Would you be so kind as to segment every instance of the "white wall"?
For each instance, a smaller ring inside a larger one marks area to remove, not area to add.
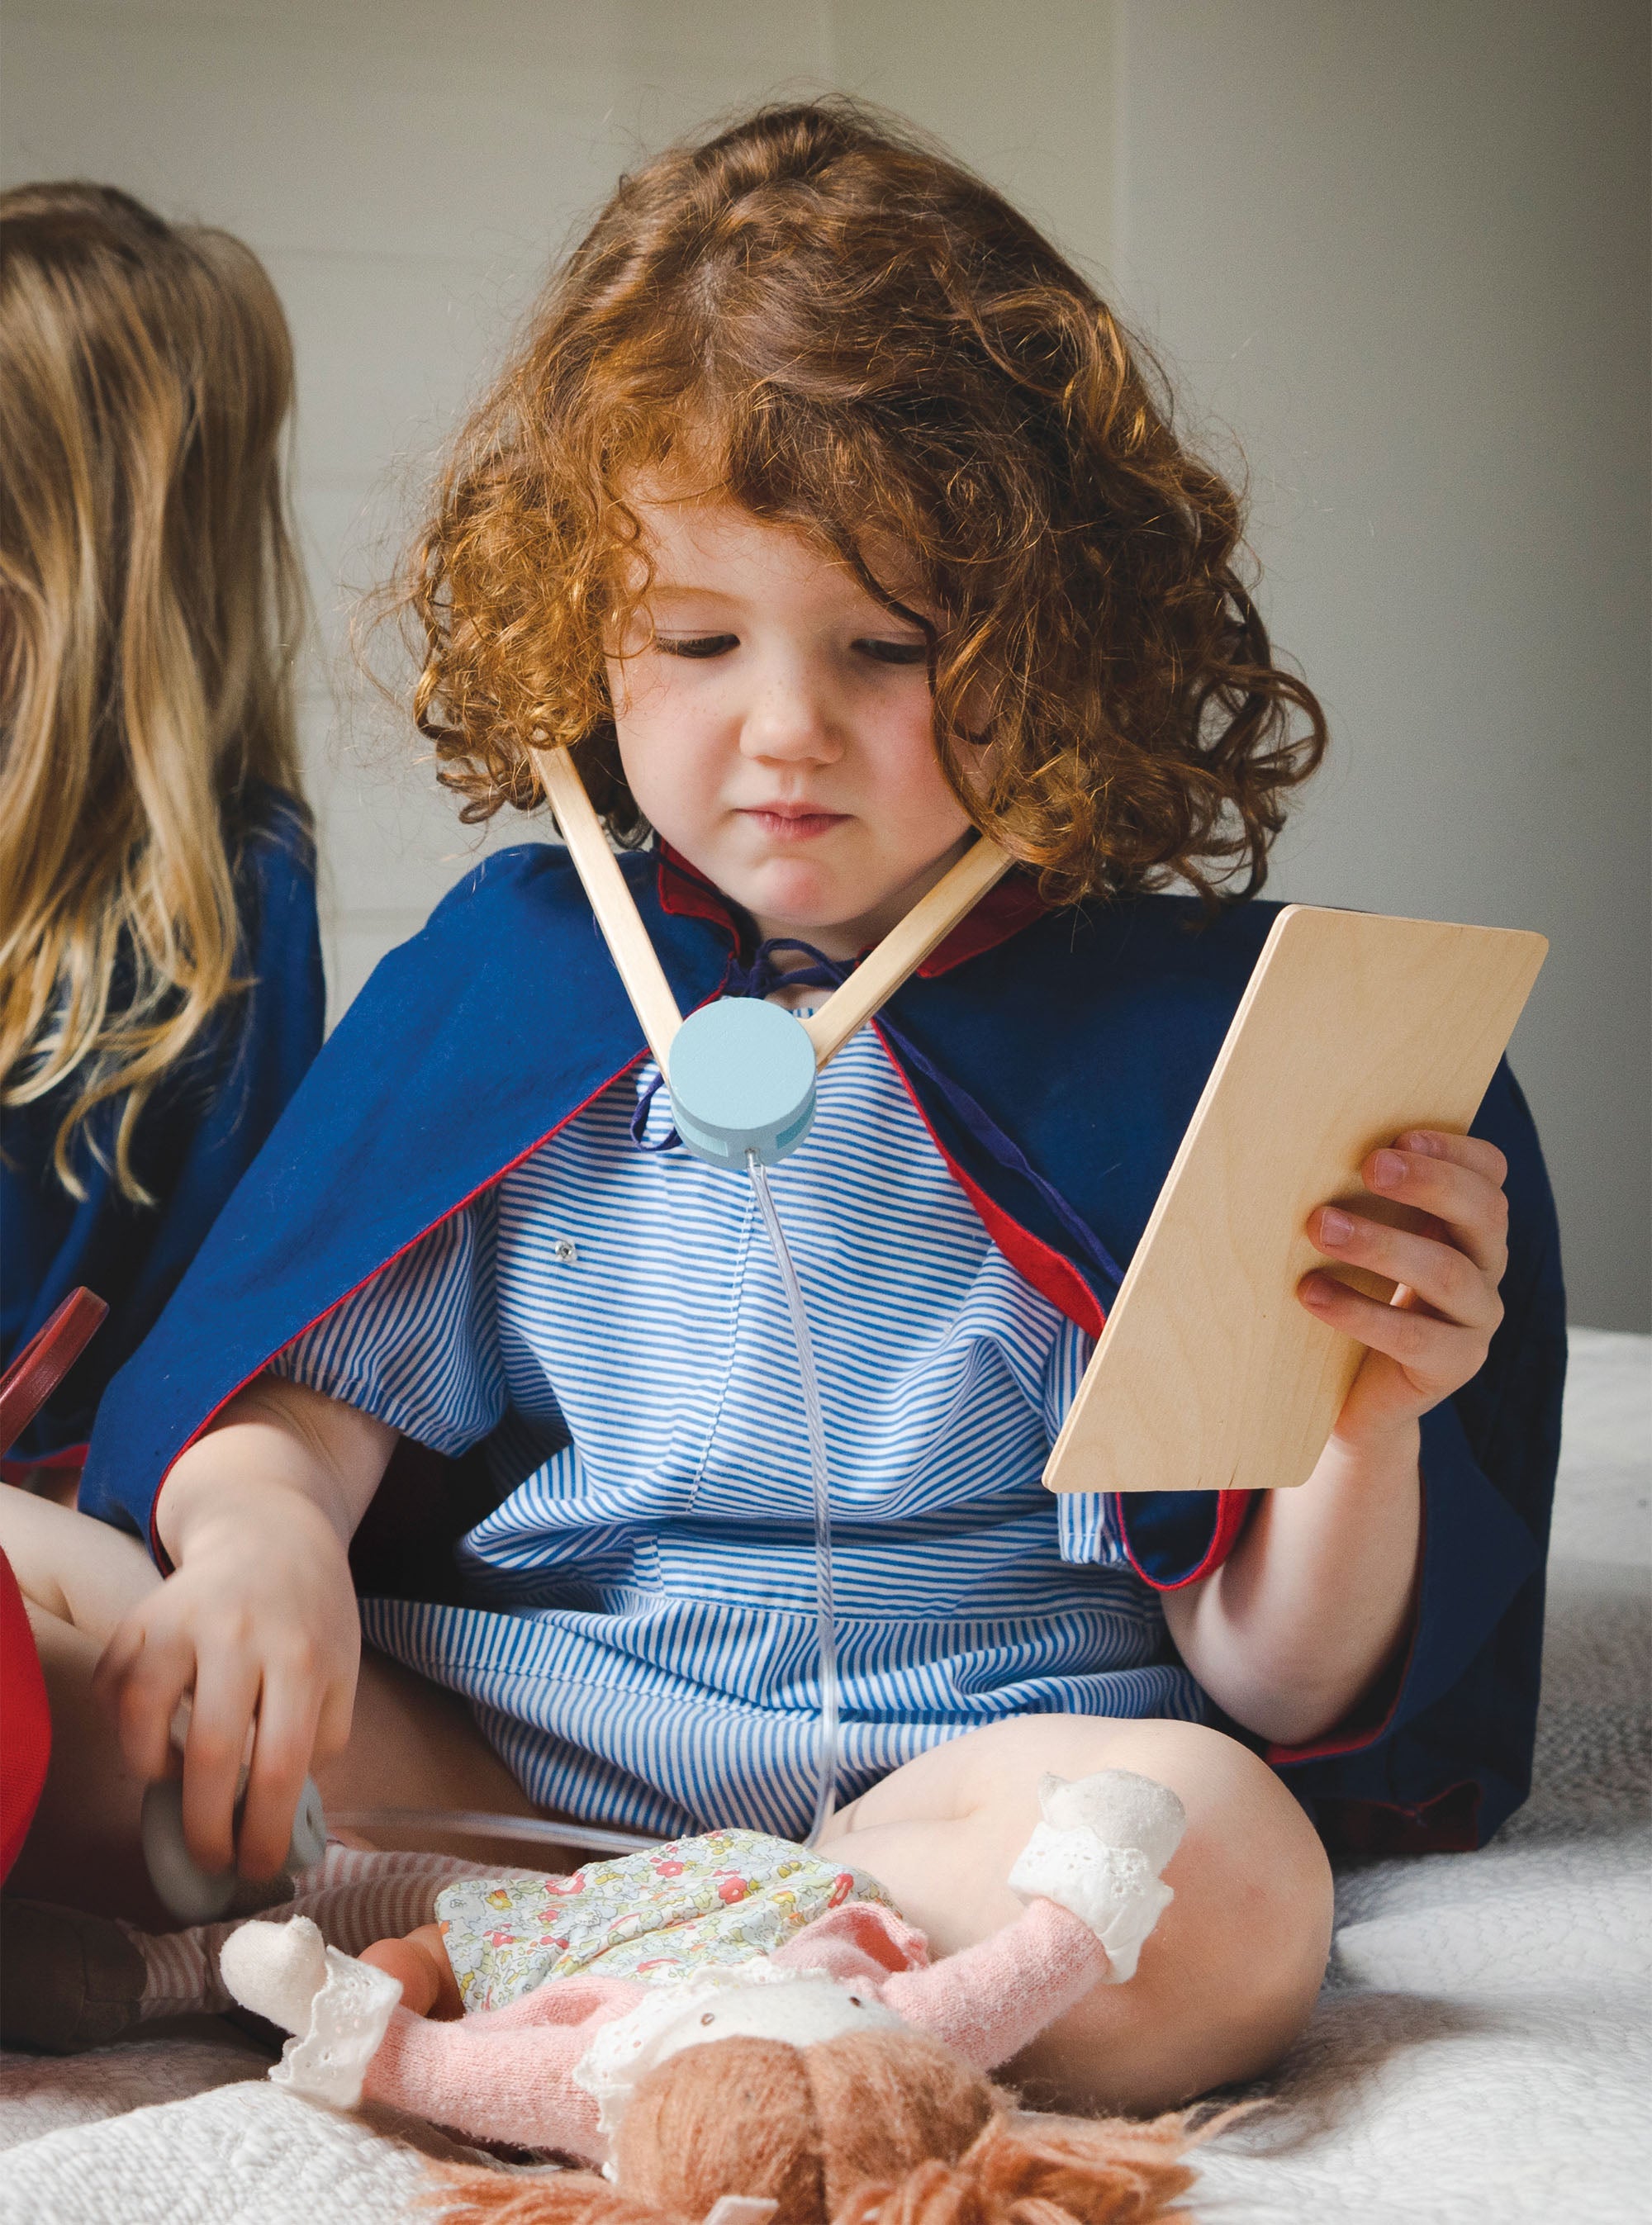
[[[1574,1321],[1648,1328],[1649,1200],[1649,598],[1648,12],[1642,0],[1387,0],[1379,7],[1302,0],[1127,0],[1121,25],[1117,278],[1144,326],[1158,336],[1215,446],[1249,459],[1268,616],[1328,704],[1335,749],[1280,846],[1277,890],[1306,900],[1541,929],[1553,948],[1513,1049],[1549,1152],[1559,1195]]]
[[[480,846],[416,758],[416,738],[359,679],[345,642],[352,592],[383,578],[439,444],[498,355],[550,260],[641,150],[798,72],[824,68],[823,23],[810,13],[725,0],[588,4],[569,0],[395,0],[340,5],[337,0],[10,0],[0,48],[0,173],[5,179],[79,174],[124,185],[170,215],[212,220],[241,234],[267,262],[295,332],[299,380],[296,494],[322,643],[308,676],[303,719],[311,798],[320,811],[330,1000],[336,1016],[385,948],[410,933]],[[511,814],[486,839],[520,840],[524,824]]]
[[[267,260],[289,309],[301,366],[297,492],[324,643],[305,695],[306,750],[322,830],[328,957],[335,1009],[475,853],[397,721],[353,678],[341,648],[348,590],[379,578],[443,434],[486,372],[546,264],[626,163],[674,134],[762,97],[838,84],[905,110],[1000,182],[1165,339],[1198,416],[1228,423],[1251,460],[1269,614],[1331,707],[1337,758],[1283,853],[1282,889],[1318,899],[1544,927],[1557,947],[1518,1045],[1562,1189],[1578,1319],[1645,1326],[1645,468],[1644,10],[1603,0],[1579,12],[1524,0],[9,0],[0,43],[0,178],[87,174],[240,232]]]

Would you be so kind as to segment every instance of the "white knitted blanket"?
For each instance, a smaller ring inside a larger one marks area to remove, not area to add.
[[[1652,1340],[1581,1332],[1575,1336],[1563,1470],[1552,1555],[1549,1625],[1536,1785],[1531,1803],[1484,1853],[1367,1866],[1343,1876],[1332,1972],[1312,2026],[1269,2089],[1270,2106],[1206,2148],[1195,2211],[1210,2225],[1383,2225],[1410,2218],[1437,2225],[1640,2224],[1652,2182],[1652,1835],[1648,1811],[1652,1769]],[[0,2225],[403,2225],[416,2215],[428,2157],[462,2153],[428,2128],[384,2112],[333,2115],[264,2082],[265,2060],[220,2025],[200,2038],[136,2041],[69,2060],[0,2057]]]

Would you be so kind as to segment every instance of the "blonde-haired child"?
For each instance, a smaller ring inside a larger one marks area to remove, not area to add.
[[[111,1315],[16,1450],[14,1474],[78,1469],[102,1387],[137,1347],[320,1044],[322,993],[308,822],[301,801],[291,681],[304,600],[288,523],[282,466],[294,383],[290,341],[274,287],[249,249],[216,229],[174,225],[114,187],[71,182],[19,186],[0,196],[0,1366],[20,1351],[77,1284],[92,1288]]]

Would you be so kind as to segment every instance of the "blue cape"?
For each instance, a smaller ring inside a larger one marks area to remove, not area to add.
[[[143,1341],[212,1224],[257,1153],[321,1043],[325,997],[315,900],[314,854],[306,817],[289,798],[260,786],[249,801],[250,829],[238,856],[238,973],[252,981],[192,1054],[163,1077],[136,1124],[132,1164],[156,1204],[137,1205],[120,1193],[111,1171],[118,1100],[98,1110],[74,1158],[86,1193],[78,1201],[57,1179],[52,1162],[54,1138],[79,1077],[35,1103],[6,1110],[0,1166],[0,1368],[21,1351],[74,1287],[88,1286],[110,1306],[109,1316],[15,1448],[18,1462],[73,1460],[87,1442],[104,1387]]]
[[[492,858],[443,901],[423,931],[387,957],[322,1052],[145,1345],[106,1393],[82,1488],[83,1507],[149,1536],[152,1503],[172,1461],[219,1408],[280,1349],[429,1229],[530,1154],[644,1053],[640,1032],[571,867],[560,849],[533,846]],[[1071,1318],[1096,1331],[1116,1287],[1102,1258],[1128,1263],[1277,909],[1253,902],[1204,921],[1194,902],[1153,897],[1088,912],[1045,912],[1013,878],[993,894],[889,1003],[891,1053],[935,1140],[1007,1256]],[[1529,1113],[1507,1068],[1499,1070],[1474,1127],[1507,1153],[1512,1226],[1503,1323],[1480,1376],[1424,1422],[1425,1543],[1418,1624],[1404,1670],[1362,1719],[1313,1748],[1269,1753],[1331,1840],[1369,1848],[1474,1845],[1496,1828],[1528,1791],[1541,1651],[1542,1569],[1559,1434],[1565,1318],[1553,1204]],[[625,868],[683,1011],[719,993],[740,932],[715,893],[671,860],[631,858]],[[1243,1526],[1242,1494],[1159,1493],[1118,1502],[1132,1560],[1156,1588],[1191,1582],[1220,1562]],[[988,1117],[970,1118],[950,1082]]]

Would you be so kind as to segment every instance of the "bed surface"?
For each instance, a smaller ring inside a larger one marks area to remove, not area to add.
[[[1388,2225],[1402,2217],[1439,2225],[1552,2225],[1573,2219],[1609,2225],[1646,2218],[1652,2145],[1652,1339],[1575,1331],[1551,1563],[1548,1631],[1534,1788],[1531,1800],[1483,1853],[1362,1866],[1339,1878],[1337,1935],[1328,1981],[1311,2030],[1266,2090],[1269,2105],[1207,2148],[1192,2210],[1210,2225]],[[264,2081],[267,2060],[226,2027],[202,2023],[194,2035],[134,2041],[68,2060],[0,2055],[0,2225],[402,2225],[423,2187],[425,2159],[463,2152],[427,2128],[385,2111],[340,2118],[286,2095]]]

